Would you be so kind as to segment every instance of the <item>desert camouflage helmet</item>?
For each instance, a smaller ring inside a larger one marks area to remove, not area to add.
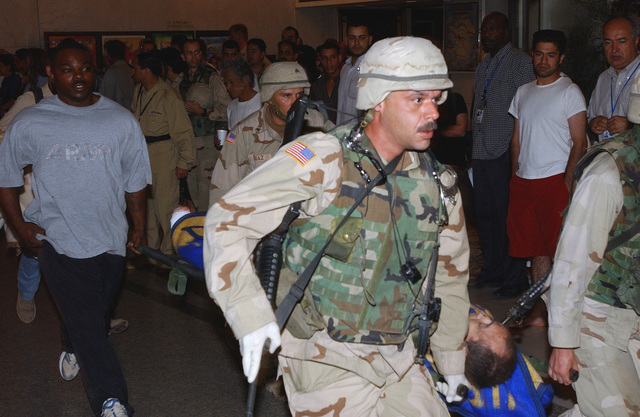
[[[210,87],[203,83],[194,83],[189,89],[186,94],[186,100],[193,100],[197,102],[203,108],[212,108],[214,101],[214,97]]]
[[[395,37],[381,40],[375,43],[364,56],[360,66],[356,106],[359,110],[367,110],[373,108],[385,99],[390,92],[401,90],[443,90],[443,94],[438,104],[442,104],[446,98],[446,90],[454,85],[448,77],[448,69],[441,51],[428,40],[414,37]]]
[[[262,103],[272,99],[274,93],[280,90],[296,88],[304,88],[304,93],[309,95],[309,90],[310,84],[306,73],[302,66],[295,62],[277,62],[270,65],[262,75],[260,91]]]

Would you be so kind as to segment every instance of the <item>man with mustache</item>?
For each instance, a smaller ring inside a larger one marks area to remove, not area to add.
[[[236,124],[228,133],[213,172],[209,200],[211,205],[250,173],[272,158],[275,153],[282,145],[286,123],[286,117],[291,107],[300,96],[308,93],[310,85],[306,73],[300,64],[293,62],[278,62],[269,66],[263,75],[259,98],[262,102],[261,108]],[[328,131],[334,127],[333,123],[327,121],[319,111],[314,109],[306,109],[303,131],[307,133],[319,130]]]
[[[126,247],[134,248],[146,243],[144,227],[145,219],[146,186],[151,183],[151,173],[145,140],[138,123],[129,110],[104,97],[93,93],[96,73],[89,50],[72,39],[65,39],[50,53],[49,82],[55,94],[20,112],[11,123],[0,146],[0,206],[17,235],[23,251],[37,255],[43,275],[62,318],[61,335],[63,346],[59,361],[59,371],[63,379],[72,381],[82,370],[82,379],[94,414],[104,417],[126,417],[134,412],[129,403],[127,385],[116,353],[108,341],[106,332],[122,279]],[[18,200],[18,193],[23,183],[23,168],[32,164],[34,198],[22,217]],[[133,226],[131,241],[127,244],[128,225],[125,208],[129,211]]]
[[[626,16],[612,16],[605,23],[603,27],[603,40],[606,58],[610,67],[600,75],[589,102],[587,113],[590,130],[598,136],[600,142],[632,127],[632,123],[628,120],[627,115],[631,80],[638,72],[640,61],[638,54],[638,46],[640,31],[640,26],[636,17]]]
[[[439,114],[437,108],[452,86],[443,55],[429,40],[410,37],[384,39],[373,45],[361,61],[357,95],[357,108],[366,112],[365,122],[339,127],[329,133],[318,132],[303,136],[278,150],[272,157],[225,194],[208,211],[205,222],[203,259],[209,292],[221,308],[241,346],[244,372],[250,383],[256,379],[264,343],[269,338],[271,353],[281,345],[279,363],[292,415],[392,416],[449,416],[423,364],[415,362],[417,352],[412,337],[405,329],[414,322],[411,314],[424,304],[424,287],[434,287],[442,306],[438,325],[429,342],[437,366],[448,384],[441,386],[448,402],[462,399],[455,393],[460,384],[467,384],[464,376],[469,305],[467,286],[469,248],[461,199],[453,175],[427,152]],[[272,232],[282,221],[292,203],[300,202],[300,217],[291,224],[285,237],[278,303],[316,255],[322,259],[312,275],[301,300],[282,331],[276,323],[274,313],[254,271],[251,255],[259,239]],[[386,181],[375,186],[381,171],[386,171]],[[332,232],[337,232],[325,251],[321,249]],[[264,75],[264,82],[271,70],[282,64],[274,63]],[[435,257],[437,244],[441,253]],[[421,335],[427,337],[426,325]]]
[[[536,281],[550,268],[562,222],[561,214],[567,204],[574,171],[586,148],[586,102],[578,86],[560,71],[560,65],[564,59],[566,40],[564,33],[556,30],[541,30],[533,34],[532,53],[536,80],[521,86],[516,92],[509,111],[514,118],[514,129],[511,144],[511,175],[507,229],[510,244],[509,256],[520,258],[531,258],[531,280]],[[539,313],[529,324],[545,325],[545,320]]]
[[[502,287],[493,294],[498,298],[515,298],[527,285],[525,266],[525,261],[512,258],[508,256],[509,243],[506,228],[509,198],[509,184],[511,172],[509,146],[513,132],[514,120],[507,112],[517,89],[535,78],[532,68],[531,57],[513,47],[510,42],[509,20],[503,13],[491,12],[484,19],[481,26],[481,43],[487,55],[477,67],[474,77],[474,98],[471,117],[472,121],[473,144],[472,148],[473,178],[475,211],[481,248],[485,262],[476,282],[478,288],[489,286]]]

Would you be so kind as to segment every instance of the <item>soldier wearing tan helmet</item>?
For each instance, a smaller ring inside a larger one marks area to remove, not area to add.
[[[209,210],[205,223],[204,263],[209,293],[217,301],[240,344],[244,371],[250,383],[257,376],[263,344],[269,339],[272,353],[280,346],[279,363],[292,415],[443,416],[449,415],[422,363],[415,363],[416,353],[412,336],[405,332],[412,313],[422,305],[432,251],[440,245],[440,256],[434,258],[435,296],[442,300],[439,324],[431,338],[430,348],[438,368],[448,383],[439,385],[449,402],[456,398],[456,389],[464,379],[469,303],[467,290],[469,249],[461,201],[451,174],[426,152],[438,117],[437,105],[452,85],[443,56],[431,42],[419,38],[403,37],[382,40],[373,45],[362,61],[357,100],[358,108],[367,112],[365,124],[338,127],[333,132],[308,134],[283,147],[266,163],[228,192]],[[283,244],[283,266],[279,279],[278,304],[314,257],[321,256],[300,302],[281,331],[276,323],[275,317],[250,261],[255,244],[279,225],[290,204],[301,201],[300,217],[290,226]],[[379,176],[377,165],[388,172],[386,181],[365,192],[369,179]],[[321,248],[344,218],[345,222],[324,252]]]
[[[296,62],[283,62],[272,65],[263,73],[260,92],[263,105],[261,109],[237,124],[228,134],[213,172],[209,200],[212,205],[243,178],[272,157],[282,144],[286,115],[293,103],[303,94],[308,94],[310,85],[305,70]],[[325,121],[321,113],[316,110],[309,109],[305,115],[306,125],[305,133],[309,133],[318,130],[327,131],[334,127],[330,121]]]

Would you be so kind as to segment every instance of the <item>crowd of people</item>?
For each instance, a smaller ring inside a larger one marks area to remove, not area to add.
[[[511,45],[508,16],[494,11],[484,17],[479,33],[484,55],[474,74],[474,97],[470,114],[462,96],[449,90],[453,87],[442,52],[429,40],[411,37],[388,38],[375,43],[367,21],[350,20],[343,43],[329,38],[315,49],[304,44],[296,27],[283,28],[274,63],[267,58],[265,41],[249,37],[246,25],[233,24],[219,54],[207,58],[203,41],[174,35],[170,47],[160,50],[147,38],[133,55],[121,40],[105,43],[104,72],[99,75],[87,49],[69,38],[48,52],[35,48],[0,54],[0,135],[0,206],[7,223],[7,238],[22,250],[18,276],[17,314],[25,324],[35,320],[35,296],[42,273],[62,317],[59,372],[66,381],[81,373],[94,414],[109,417],[131,416],[126,380],[107,335],[126,330],[127,322],[112,316],[124,269],[140,267],[125,253],[142,245],[174,257],[171,217],[176,207],[189,204],[191,211],[205,212],[203,257],[207,286],[240,343],[245,375],[250,383],[256,379],[265,343],[277,355],[292,415],[448,415],[446,404],[461,401],[460,385],[481,389],[508,382],[519,358],[506,328],[482,314],[469,314],[469,250],[464,213],[473,213],[484,259],[475,287],[495,286],[494,298],[513,299],[550,272],[547,311],[539,304],[528,324],[549,325],[550,378],[575,387],[578,401],[570,416],[622,416],[640,409],[640,297],[635,261],[638,256],[640,129],[639,24],[633,16],[613,16],[605,22],[602,33],[608,69],[602,73],[589,101],[560,68],[566,54],[566,34],[554,29],[534,33],[529,56]],[[276,300],[269,299],[258,278],[259,245],[282,228],[280,287]],[[301,137],[287,137],[287,115],[303,95],[311,103],[302,116]],[[440,380],[433,381],[424,370],[426,341]]]

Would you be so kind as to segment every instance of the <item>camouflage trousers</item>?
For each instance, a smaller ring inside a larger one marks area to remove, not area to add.
[[[279,360],[290,409],[292,416],[370,417],[425,416],[449,416],[446,406],[439,397],[424,365],[415,364],[400,378],[390,367],[386,373],[386,380],[382,386],[377,386],[358,374],[329,364],[280,356]]]
[[[631,309],[621,309],[591,300],[585,299],[581,323],[581,345],[575,352],[578,362],[580,374],[578,379],[573,385],[577,396],[578,404],[562,416],[569,417],[587,416],[591,417],[640,416],[640,317]]]
[[[189,173],[187,181],[192,199],[194,205],[198,211],[206,212],[209,207],[209,194],[211,186],[211,178],[214,166],[217,161],[219,152],[215,147],[214,136],[203,136],[201,137],[195,137],[196,155],[197,164]]]

